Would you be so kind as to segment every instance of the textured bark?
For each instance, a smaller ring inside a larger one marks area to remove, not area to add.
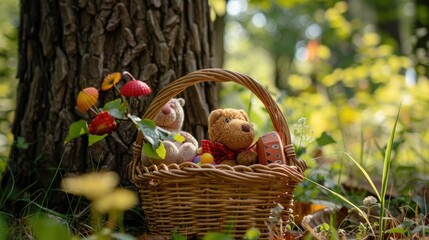
[[[213,43],[212,47],[213,53],[213,67],[222,67],[224,62],[224,43],[225,23],[225,15],[221,15],[223,16],[217,16],[214,22],[213,23]]]
[[[80,173],[103,169],[113,169],[121,175],[123,185],[129,184],[126,172],[126,167],[132,156],[131,147],[138,131],[129,123],[121,123],[116,133],[91,147],[87,148],[87,139],[83,137],[64,145],[64,141],[71,123],[81,118],[89,119],[90,116],[80,114],[75,107],[77,94],[83,87],[92,86],[99,87],[101,79],[108,73],[127,70],[137,78],[147,81],[155,92],[163,88],[171,81],[192,71],[211,66],[211,49],[212,27],[209,16],[209,7],[207,1],[180,0],[62,0],[22,0],[19,48],[19,76],[18,102],[13,130],[15,137],[23,137],[30,144],[27,150],[13,147],[10,164],[17,188],[22,189],[31,185],[28,191],[30,195],[41,189],[48,189],[53,179],[51,188],[57,188],[61,177],[73,173]],[[208,112],[217,106],[216,87],[212,82],[187,89],[182,96],[187,100],[185,130],[189,131],[199,139],[205,137]],[[130,102],[135,115],[142,114],[154,96]],[[59,207],[62,200],[60,191],[51,191],[48,206]],[[99,106],[116,97],[113,91],[100,92]]]

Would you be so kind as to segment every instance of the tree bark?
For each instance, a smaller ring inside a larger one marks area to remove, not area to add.
[[[416,0],[415,3],[416,14],[414,28],[415,26],[415,40],[413,52],[414,52],[416,68],[416,72],[420,75],[428,77],[429,75],[429,19],[428,14],[429,8],[429,2],[424,0]]]
[[[70,174],[88,172],[104,169],[114,170],[120,174],[123,186],[129,184],[127,177],[126,168],[132,157],[132,145],[137,133],[131,122],[119,124],[117,132],[91,147],[87,147],[87,137],[82,137],[65,145],[64,141],[71,123],[82,118],[89,120],[91,116],[79,113],[75,106],[78,93],[83,87],[93,86],[99,88],[101,80],[109,73],[126,70],[139,79],[146,81],[155,92],[163,88],[171,81],[192,71],[211,66],[212,25],[209,15],[208,1],[180,0],[57,0],[21,0],[21,21],[19,43],[19,65],[18,74],[19,82],[16,113],[13,129],[15,140],[19,137],[23,137],[29,145],[27,149],[23,149],[16,145],[12,147],[9,176],[14,178],[16,190],[28,188],[27,193],[35,199],[42,188],[49,195],[42,204],[60,211],[64,210],[64,197],[61,191],[48,191],[58,189],[61,178]],[[198,139],[205,137],[208,113],[217,106],[217,91],[214,83],[206,83],[187,89],[182,95],[187,101],[185,108],[186,117],[184,129],[190,132]],[[133,113],[141,116],[154,96],[130,102]],[[98,106],[101,107],[106,102],[118,97],[113,91],[100,92]]]

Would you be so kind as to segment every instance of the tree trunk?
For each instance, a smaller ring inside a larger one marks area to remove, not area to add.
[[[137,131],[131,123],[120,123],[116,133],[91,147],[87,147],[87,137],[82,137],[65,145],[64,141],[71,123],[82,118],[89,120],[89,116],[80,114],[75,108],[78,92],[84,87],[94,86],[99,88],[101,81],[108,73],[127,70],[137,78],[148,82],[155,93],[166,86],[171,81],[192,71],[211,66],[212,25],[209,15],[208,1],[179,0],[75,0],[21,0],[21,20],[19,44],[19,65],[18,74],[19,82],[16,114],[13,129],[15,140],[22,136],[29,145],[27,149],[23,149],[16,145],[12,147],[9,176],[15,179],[15,189],[23,189],[28,187],[27,192],[32,200],[39,201],[37,194],[43,189],[48,195],[43,197],[42,205],[61,211],[65,210],[61,204],[65,202],[61,191],[48,191],[58,189],[61,178],[72,173],[81,173],[104,169],[114,170],[120,174],[123,186],[129,184],[127,177],[126,168],[132,157],[132,147]],[[208,113],[217,105],[216,88],[214,83],[206,83],[187,89],[182,96],[187,100],[184,129],[194,134],[198,140],[206,136]],[[141,116],[154,96],[130,103],[135,115]],[[102,106],[105,102],[115,99],[113,91],[100,92],[98,107]]]
[[[429,19],[428,15],[429,7],[429,2],[425,0],[417,0],[415,3],[416,14],[415,19],[415,35],[414,52],[415,56],[416,72],[420,75],[428,77],[429,75]]]

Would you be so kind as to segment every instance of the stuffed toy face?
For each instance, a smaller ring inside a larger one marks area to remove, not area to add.
[[[249,118],[247,114],[244,110],[240,110],[228,108],[223,109],[219,109],[212,111],[209,117],[209,129],[208,129],[210,140],[213,142],[217,142],[221,143],[230,149],[235,150],[239,150],[246,149],[254,143],[255,135],[255,131],[252,124],[249,122]]]
[[[166,104],[155,118],[154,120],[157,124],[158,126],[166,129],[172,131],[179,131],[182,127],[182,126],[184,119],[184,114],[183,107],[185,103],[185,100],[181,98],[173,98]]]

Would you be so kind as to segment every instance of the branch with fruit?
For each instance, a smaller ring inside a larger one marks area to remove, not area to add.
[[[119,97],[111,101],[106,103],[100,108],[96,107],[99,95],[99,90],[94,87],[87,87],[81,90],[78,95],[76,105],[79,112],[83,113],[89,111],[91,115],[95,115],[89,123],[83,119],[74,122],[70,125],[68,134],[65,140],[65,143],[84,135],[88,135],[88,147],[100,141],[117,130],[117,124],[122,121],[132,121],[138,130],[142,131],[145,139],[150,144],[151,148],[145,148],[143,151],[155,158],[164,159],[166,152],[165,147],[162,141],[167,139],[171,140],[176,139],[181,139],[180,135],[168,131],[157,126],[153,120],[143,119],[131,114],[128,102],[131,98],[137,98],[149,95],[152,91],[150,87],[144,82],[136,79],[129,72],[125,71],[123,73],[115,72],[108,75],[102,80],[101,87],[101,91],[107,91],[113,89],[117,91]],[[122,80],[128,80],[120,90],[117,84]]]

